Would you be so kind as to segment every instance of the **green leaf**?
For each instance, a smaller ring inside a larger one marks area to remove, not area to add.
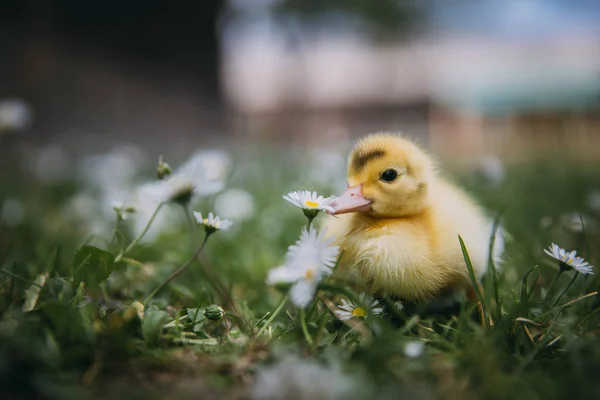
[[[488,307],[482,294],[474,271],[472,263],[465,244],[461,236],[459,234],[458,238],[460,243],[461,249],[468,271],[471,282],[477,297],[480,303],[483,310],[484,318],[484,322],[486,329],[490,328],[489,316],[489,312]]]
[[[202,322],[195,324],[193,328],[193,332],[197,334],[197,336],[201,337],[202,338],[210,338],[210,335],[203,329],[205,320],[204,322],[203,320]]]
[[[151,306],[150,308],[146,308],[144,319],[142,325],[142,335],[147,343],[156,343],[161,332],[164,326],[170,318],[167,312],[159,309],[155,306]]]
[[[93,287],[106,280],[115,268],[115,256],[111,253],[90,245],[84,245],[79,249],[75,255],[73,263],[74,272],[73,277],[75,287],[79,286],[82,281],[89,287]]]
[[[200,308],[195,309],[189,308],[187,310],[187,314],[190,320],[193,324],[201,322],[205,319],[204,313],[204,309]]]

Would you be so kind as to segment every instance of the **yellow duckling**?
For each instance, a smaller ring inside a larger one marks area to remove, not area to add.
[[[437,175],[433,160],[415,144],[397,135],[387,134],[373,134],[359,140],[349,157],[348,176],[348,190],[332,203],[333,215],[349,214],[327,220],[328,235],[334,235],[344,252],[341,267],[359,272],[373,291],[381,291],[408,301],[427,300],[452,291],[471,287],[468,271],[461,250],[458,238],[459,233],[465,242],[476,274],[480,280],[487,268],[492,224],[481,209],[466,193]],[[498,259],[503,247],[501,237],[496,238],[494,257]]]

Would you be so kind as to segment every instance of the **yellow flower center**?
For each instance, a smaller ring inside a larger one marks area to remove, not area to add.
[[[305,275],[305,279],[310,280],[312,280],[314,277],[314,269],[312,268],[310,268],[306,270]]]
[[[573,262],[573,258],[569,258],[566,262],[567,264],[571,264]]]
[[[366,311],[361,307],[357,307],[352,311],[352,315],[356,317],[362,317],[366,316]]]
[[[319,203],[312,201],[308,200],[304,202],[305,205],[312,208],[315,208],[319,206]]]

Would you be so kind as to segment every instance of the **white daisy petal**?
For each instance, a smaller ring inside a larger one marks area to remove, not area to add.
[[[383,312],[383,308],[372,308],[371,311],[373,314],[378,315],[382,314]]]
[[[303,308],[307,306],[310,302],[315,294],[316,288],[318,281],[312,280],[303,279],[298,281],[294,284],[290,290],[290,298],[293,304],[298,307]]]
[[[284,265],[271,269],[268,274],[267,283],[272,285],[279,283],[289,283],[297,281],[301,276],[301,271],[294,269],[288,267]]]
[[[342,305],[339,306],[340,309],[343,310],[350,312],[351,312],[354,310],[355,306],[351,302],[347,301],[344,299],[341,300]]]
[[[339,320],[345,321],[350,320],[353,316],[351,312],[347,311],[340,310],[336,310],[335,313]]]
[[[554,252],[549,251],[546,249],[544,249],[544,252],[551,257],[558,258],[558,254],[557,256]]]
[[[335,198],[335,196],[331,196],[326,198],[317,194],[316,192],[304,191],[295,191],[283,196],[284,199],[299,208],[306,210],[329,211],[333,210],[330,204]]]
[[[193,214],[198,224],[203,224],[203,220],[204,220],[201,213],[196,211],[193,211]]]

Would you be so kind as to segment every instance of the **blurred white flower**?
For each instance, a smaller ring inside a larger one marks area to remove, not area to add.
[[[553,224],[554,222],[552,217],[550,216],[545,216],[540,219],[539,224],[541,229],[546,229],[550,228]]]
[[[588,196],[587,201],[589,208],[595,211],[600,211],[600,190],[598,190],[591,192]]]
[[[239,189],[228,189],[216,197],[214,206],[215,212],[225,218],[240,222],[251,219],[255,213],[254,197],[247,191]]]
[[[251,398],[256,400],[295,399],[308,399],[329,400],[369,398],[365,392],[366,385],[355,377],[345,376],[337,365],[328,366],[320,364],[314,361],[299,359],[290,356],[288,359],[278,362],[268,367],[259,369],[251,393]]]
[[[8,226],[14,227],[21,224],[25,216],[25,208],[20,200],[13,198],[6,198],[1,204],[0,202],[1,207],[0,212],[0,221]]]
[[[423,342],[421,341],[415,340],[409,342],[405,344],[404,351],[405,355],[410,358],[416,358],[422,355],[425,346]]]
[[[505,172],[503,164],[498,157],[491,155],[487,155],[482,157],[478,160],[477,169],[483,178],[490,183],[496,185],[502,183],[505,177]]]
[[[571,213],[560,215],[560,223],[565,229],[575,233],[582,233],[586,228],[590,228],[593,223],[593,219],[587,215],[575,212]]]
[[[318,284],[324,276],[330,275],[335,264],[340,247],[331,245],[333,238],[325,239],[325,230],[318,234],[315,228],[311,227],[302,231],[300,239],[293,245],[289,247],[285,264],[270,270],[267,280],[267,284],[286,283],[293,283],[290,292],[291,302],[301,308],[306,307],[313,297]]]
[[[366,317],[370,313],[377,315],[382,314],[384,308],[378,307],[380,301],[372,299],[374,298],[364,293],[359,293],[359,303],[356,305],[350,301],[343,299],[341,301],[341,305],[338,306],[339,309],[335,311],[336,316],[341,320],[345,321],[355,317]]]
[[[116,147],[108,153],[91,155],[84,156],[80,161],[79,169],[82,181],[90,188],[96,190],[98,189],[104,192],[111,192],[127,190],[133,185],[135,178],[139,173],[143,165],[145,158],[144,153],[138,147],[131,145],[121,145]]]
[[[206,150],[198,152],[192,159],[194,162],[198,164],[198,168],[204,171],[206,181],[225,181],[231,167],[231,157],[225,150],[213,149],[211,150]]]
[[[28,104],[22,100],[18,99],[6,99],[1,101],[0,102],[0,132],[6,131],[9,132],[16,132],[25,130],[30,126],[33,120],[32,112]]]
[[[314,211],[312,210],[321,211],[334,211],[330,204],[335,198],[335,196],[331,196],[326,198],[317,194],[316,192],[304,191],[293,191],[282,197],[292,204],[304,210]]]
[[[133,228],[137,235],[145,226],[154,213],[158,205],[154,198],[154,193],[149,192],[153,189],[153,185],[141,185],[135,189],[132,200],[128,200],[126,194],[113,197],[125,199],[126,204],[134,205],[136,212],[131,218]],[[150,228],[144,237],[144,240],[151,242],[155,240],[160,234],[177,229],[181,220],[181,209],[178,207],[166,207],[164,205],[155,218]]]
[[[557,245],[552,243],[549,249],[544,249],[544,252],[551,257],[557,260],[561,263],[561,268],[566,265],[574,269],[583,274],[593,274],[593,266],[591,265],[582,258],[576,256],[577,252],[575,251],[568,252]]]
[[[105,235],[112,231],[114,227],[113,217],[108,218],[102,213],[101,207],[105,204],[100,204],[97,197],[85,192],[80,192],[73,196],[65,205],[62,212],[63,216],[72,223],[76,223],[89,235]],[[111,211],[114,216],[114,211]]]
[[[193,214],[196,220],[199,224],[203,225],[207,233],[211,233],[215,232],[219,230],[227,230],[232,226],[232,222],[227,220],[222,220],[217,216],[215,216],[211,211],[206,218],[203,218],[202,214],[198,212],[194,211]]]
[[[396,310],[400,311],[404,309],[404,305],[403,305],[402,301],[398,300],[394,302],[394,307],[395,305]]]
[[[72,174],[71,163],[71,159],[64,149],[56,145],[52,145],[43,148],[36,152],[34,152],[32,157],[29,157],[29,167],[36,178],[40,181],[46,183],[54,183],[66,180]]]
[[[187,203],[197,196],[208,196],[213,195],[221,191],[224,187],[228,163],[225,159],[227,154],[216,151],[210,152],[202,152],[195,155],[167,178],[156,182],[146,184],[146,192],[150,199],[156,202],[180,202]]]
[[[188,203],[192,198],[196,192],[194,183],[180,176],[176,177],[173,177],[166,180],[149,183],[143,185],[144,187],[142,191],[146,194],[147,199],[155,203],[177,202]]]

